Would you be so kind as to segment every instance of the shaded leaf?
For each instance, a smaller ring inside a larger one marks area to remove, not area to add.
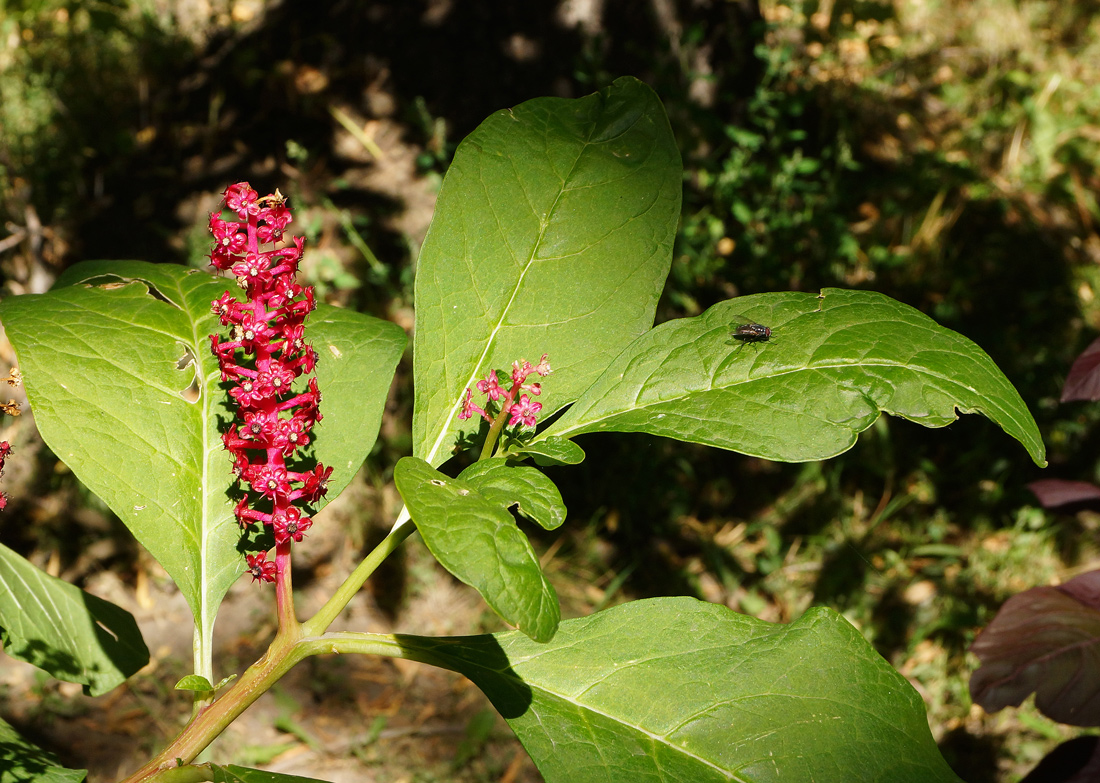
[[[538,559],[527,538],[518,528],[514,519],[499,501],[483,496],[473,484],[446,476],[416,457],[405,457],[398,462],[394,472],[395,483],[427,547],[445,568],[461,581],[475,588],[502,618],[535,640],[544,641],[553,636],[561,617],[556,594],[542,572]]]
[[[69,769],[62,766],[54,754],[46,752],[22,738],[8,723],[0,719],[0,783],[79,783],[85,779],[87,771]]]
[[[671,249],[680,212],[682,167],[664,109],[652,90],[633,78],[621,78],[605,91],[578,99],[540,98],[492,115],[461,143],[449,169],[416,267],[414,365],[416,394],[413,423],[414,454],[435,466],[449,458],[457,439],[477,432],[478,420],[458,420],[463,392],[492,369],[523,359],[535,362],[546,352],[554,369],[540,396],[545,416],[573,401],[629,342],[649,328],[671,263]]]
[[[540,470],[527,466],[510,466],[503,457],[477,461],[461,473],[459,478],[472,486],[483,496],[507,509],[515,507],[520,515],[535,522],[547,530],[557,529],[565,521],[566,509],[558,488]]]
[[[1100,505],[1100,488],[1093,484],[1086,482],[1057,479],[1042,479],[1030,483],[1026,486],[1034,493],[1042,506],[1048,509],[1064,509],[1068,507],[1083,507],[1094,508]]]
[[[209,660],[209,640],[219,600],[244,569],[231,493],[231,460],[220,444],[221,429],[233,416],[206,336],[222,329],[211,309],[211,301],[237,286],[231,281],[179,266],[129,262],[87,262],[70,268],[48,294],[10,297],[0,303],[0,317],[18,356],[39,430],[48,445],[92,491],[104,500],[180,586],[201,630],[202,660]],[[316,375],[324,397],[324,419],[316,430],[315,457],[335,469],[329,483],[331,500],[351,479],[373,444],[393,371],[406,339],[396,325],[321,305],[307,323],[306,336],[321,356]]]
[[[1091,343],[1075,360],[1066,379],[1060,400],[1064,402],[1078,400],[1100,400],[1100,337]]]
[[[883,411],[931,427],[945,426],[956,419],[959,411],[983,413],[1022,443],[1037,463],[1045,466],[1045,452],[1038,428],[1016,390],[979,346],[910,307],[877,293],[826,289],[821,294],[777,293],[742,297],[715,305],[700,316],[663,323],[626,348],[591,388],[535,441],[554,435],[569,438],[593,431],[640,431],[724,448],[773,460],[800,461],[823,459],[846,451]],[[771,342],[740,344],[730,332],[744,318],[772,328]]]
[[[7,655],[39,667],[57,679],[81,684],[86,694],[97,696],[111,690],[149,662],[149,654],[133,616],[122,608],[47,574],[7,547],[0,545],[0,639]]]
[[[1093,736],[1080,736],[1064,742],[1051,751],[1019,783],[1094,783],[1100,779],[1100,738]]]
[[[1080,726],[1100,726],[1100,569],[1078,576],[1062,585],[1036,587],[1010,597],[970,647],[982,663],[970,679],[971,698],[988,712],[995,712],[1007,706],[1017,706],[1032,692],[1036,693],[1035,704],[1044,714],[1059,722]]]
[[[858,781],[862,783],[930,783],[959,781],[941,757],[929,731],[923,703],[916,691],[875,652],[849,623],[830,609],[815,608],[791,625],[770,624],[691,598],[661,598],[628,603],[582,619],[564,621],[552,641],[539,645],[516,633],[449,639],[398,637],[408,657],[459,671],[477,683],[512,726],[548,783],[602,783],[744,781]]]

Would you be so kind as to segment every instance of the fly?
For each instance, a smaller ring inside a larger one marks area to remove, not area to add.
[[[745,344],[754,343],[768,342],[771,338],[771,331],[770,327],[757,323],[744,323],[736,326],[731,336],[742,343],[742,348]]]

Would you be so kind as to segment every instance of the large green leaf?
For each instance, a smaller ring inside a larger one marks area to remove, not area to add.
[[[542,400],[545,415],[573,401],[623,348],[652,325],[654,310],[670,266],[672,244],[680,210],[682,165],[663,107],[652,91],[636,79],[622,78],[606,91],[575,100],[542,97],[494,114],[461,143],[449,168],[417,266],[414,363],[416,394],[413,425],[414,454],[436,466],[450,457],[456,438],[476,431],[480,420],[458,421],[463,391],[494,368],[507,368],[517,358],[535,362],[547,352],[555,373],[544,383]]]
[[[96,696],[113,689],[148,662],[149,655],[134,618],[126,610],[45,573],[5,546],[0,545],[0,634],[5,654],[39,667],[58,679],[83,685],[85,693]]]
[[[237,547],[240,535],[229,494],[231,462],[220,441],[221,429],[233,416],[206,336],[222,328],[211,311],[211,301],[236,284],[184,267],[132,262],[88,262],[70,269],[48,294],[11,297],[0,303],[0,317],[19,358],[38,428],[50,448],[115,512],[178,584],[197,618],[196,661],[209,680],[209,639],[219,602],[245,565]],[[322,422],[316,430],[316,458],[334,469],[330,482],[330,500],[348,483],[373,444],[392,374],[405,342],[404,334],[393,324],[329,307],[319,307],[307,323],[306,336],[321,356],[316,375],[324,397]]]
[[[501,617],[537,641],[546,641],[553,636],[561,618],[556,594],[544,575],[535,552],[506,507],[515,495],[497,488],[489,496],[481,495],[475,484],[447,477],[419,458],[405,457],[396,464],[394,475],[395,483],[426,545],[439,562],[457,578],[475,588]]]
[[[0,783],[79,783],[86,778],[86,771],[69,769],[62,766],[54,754],[46,752],[26,741],[6,721],[0,720]]]
[[[550,643],[538,644],[515,632],[480,637],[448,638],[398,637],[405,656],[459,671],[475,682],[506,718],[549,783],[672,783],[813,781],[875,783],[958,783],[932,740],[920,695],[841,616],[825,608],[812,609],[792,625],[771,624],[690,598],[661,598],[625,604],[583,619],[564,621]]]
[[[534,442],[551,436],[570,437],[592,431],[640,431],[729,449],[774,460],[797,461],[824,459],[847,450],[883,411],[931,427],[947,426],[960,412],[984,414],[1022,443],[1037,463],[1045,466],[1044,447],[1037,427],[1021,397],[988,356],[970,340],[939,325],[919,311],[877,293],[827,289],[820,294],[778,293],[747,296],[717,304],[700,316],[663,323],[631,344],[584,395]],[[759,323],[772,328],[772,341],[746,344],[731,338],[731,330],[744,321]]]

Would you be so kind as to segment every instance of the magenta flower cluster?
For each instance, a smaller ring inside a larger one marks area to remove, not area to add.
[[[275,581],[279,561],[289,562],[290,543],[300,542],[312,523],[299,506],[316,502],[326,494],[331,469],[319,464],[312,470],[301,472],[290,470],[287,462],[309,443],[311,429],[322,417],[319,411],[321,396],[314,376],[309,379],[306,390],[295,394],[291,387],[296,378],[312,372],[318,356],[304,341],[304,321],[315,306],[313,288],[298,285],[295,280],[304,239],[292,237],[285,244],[283,233],[293,217],[279,192],[261,198],[245,181],[226,188],[223,206],[236,213],[241,222],[221,220],[220,212],[211,215],[210,228],[217,242],[209,258],[216,268],[234,273],[247,298],[242,302],[229,292],[213,302],[213,310],[230,330],[229,340],[211,334],[211,348],[219,362],[222,380],[233,384],[229,392],[237,408],[237,419],[223,435],[223,442],[234,458],[234,474],[248,489],[234,511],[242,528],[259,523],[272,529],[276,545],[276,562],[267,561],[267,553],[246,556],[254,580]]]
[[[527,383],[528,376],[535,374],[545,378],[551,371],[547,354],[543,354],[538,365],[533,365],[525,360],[512,362],[511,385],[507,390],[501,386],[495,370],[491,371],[486,378],[477,382],[476,389],[487,397],[486,407],[490,407],[491,402],[499,405],[498,411],[507,413],[510,417],[508,422],[509,426],[535,426],[537,414],[542,410],[542,404],[531,399],[529,395],[539,396],[542,387],[537,382]],[[466,388],[462,408],[459,414],[459,419],[464,420],[478,414],[491,423],[495,420],[493,415],[473,402],[472,389]]]

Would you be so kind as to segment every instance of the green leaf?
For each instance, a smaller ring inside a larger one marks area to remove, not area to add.
[[[545,439],[526,444],[509,452],[506,456],[517,456],[528,455],[532,456],[537,464],[544,465],[571,465],[580,464],[584,459],[584,453],[582,449],[571,441],[555,436],[550,436]]]
[[[496,500],[482,495],[473,484],[446,476],[418,458],[406,456],[397,463],[394,474],[395,483],[427,547],[445,568],[461,581],[475,588],[492,608],[506,621],[537,641],[546,641],[553,636],[561,618],[556,594],[542,572],[538,559],[527,538],[519,529],[512,515]]]
[[[216,783],[325,783],[317,779],[242,767],[235,765],[220,765],[210,764],[209,768],[213,774],[209,779]]]
[[[459,671],[476,683],[507,719],[548,783],[603,783],[743,781],[858,781],[862,783],[959,783],[931,738],[922,700],[905,679],[887,664],[845,619],[829,609],[813,608],[792,625],[771,624],[690,598],[660,598],[625,604],[582,619],[563,622],[551,642],[539,645],[514,632],[479,637],[447,638],[398,637],[407,657]]]
[[[175,684],[174,689],[199,693],[213,692],[214,688],[213,684],[206,678],[199,675],[191,674],[182,678]]]
[[[8,723],[0,719],[0,783],[79,783],[85,779],[87,771],[69,769],[62,766],[54,754],[46,752],[22,738]]]
[[[633,78],[622,78],[606,91],[579,99],[541,98],[492,115],[461,143],[447,174],[417,266],[414,368],[416,392],[413,426],[414,454],[435,466],[449,458],[457,439],[477,432],[479,420],[458,421],[463,392],[494,368],[548,354],[554,374],[544,382],[541,400],[545,416],[573,401],[629,342],[652,326],[655,307],[669,269],[682,189],[680,158],[664,110],[653,91]]]
[[[131,614],[118,606],[83,591],[75,586],[47,574],[7,547],[0,545],[0,639],[7,655],[39,667],[57,679],[82,685],[86,694],[98,696],[116,687],[148,662],[149,654],[136,623]]]
[[[540,470],[527,466],[510,466],[505,458],[494,458],[476,462],[461,473],[459,479],[471,485],[485,498],[499,503],[506,509],[515,506],[519,514],[548,530],[556,529],[565,521],[566,509],[557,487]]]
[[[211,302],[236,283],[183,267],[130,262],[87,262],[69,269],[50,293],[7,298],[0,305],[0,318],[17,353],[38,427],[47,444],[93,492],[103,499],[176,581],[195,615],[198,627],[196,663],[206,668],[210,659],[209,640],[219,601],[244,568],[231,495],[231,461],[221,444],[221,428],[233,418],[207,336],[223,329],[211,311]],[[306,336],[320,355],[316,376],[324,398],[322,423],[316,428],[315,457],[335,469],[329,482],[329,500],[349,482],[373,444],[391,377],[406,340],[396,325],[321,305],[307,323]]]
[[[876,293],[825,288],[820,294],[776,293],[747,296],[717,304],[700,316],[664,323],[631,344],[584,395],[534,442],[553,435],[569,438],[592,431],[640,431],[724,448],[773,460],[802,461],[825,459],[849,449],[883,411],[931,427],[947,426],[960,412],[984,414],[1023,444],[1037,464],[1045,466],[1045,450],[1037,427],[1019,394],[980,347],[910,307]],[[756,322],[772,328],[771,342],[741,344],[731,338],[730,331],[744,322]]]

